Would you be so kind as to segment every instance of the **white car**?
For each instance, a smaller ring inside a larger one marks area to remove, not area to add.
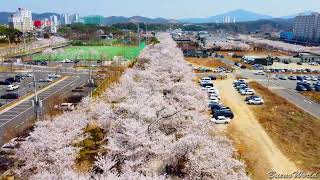
[[[52,82],[54,80],[51,78],[48,78],[44,79],[40,79],[39,82]]]
[[[313,81],[318,81],[318,78],[314,76],[312,76],[311,79]]]
[[[61,78],[61,75],[55,74],[50,74],[49,73],[48,78],[52,79],[53,78]]]
[[[13,85],[8,85],[6,88],[7,91],[13,91],[18,89],[19,87],[19,85],[15,85],[11,84]]]
[[[210,97],[209,104],[214,103],[219,103],[219,99],[216,97]]]
[[[211,93],[210,95],[210,99],[216,98],[220,100],[221,98],[218,94],[214,93]]]
[[[266,73],[262,71],[260,71],[253,74],[257,75],[266,75]]]
[[[252,89],[247,89],[249,90],[242,91],[240,92],[242,96],[243,95],[254,95],[255,93],[256,92]]]
[[[25,77],[33,77],[33,74],[27,73],[23,73],[22,76]]]
[[[210,119],[212,120],[211,121],[217,124],[229,124],[231,122],[230,118],[227,118],[223,116],[219,116],[215,118]]]
[[[264,102],[262,98],[252,98],[254,99],[250,99],[247,103],[247,104],[252,105],[260,105],[264,104]]]
[[[62,60],[61,63],[71,63],[72,61],[73,60],[66,59],[64,60]]]
[[[201,81],[207,81],[208,82],[209,81],[210,83],[211,79],[212,78],[206,77],[204,78],[202,78]]]
[[[60,110],[63,111],[73,111],[75,108],[74,104],[70,103],[62,103],[61,105],[57,107],[56,105],[55,108]]]

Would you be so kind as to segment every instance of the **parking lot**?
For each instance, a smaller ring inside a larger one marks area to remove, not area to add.
[[[14,82],[11,84],[18,85],[19,85],[19,88],[15,90],[9,91],[7,89],[8,85],[0,85],[0,96],[3,95],[10,93],[15,93],[19,95],[21,97],[29,93],[34,91],[34,86],[33,77],[25,77],[23,80],[22,78],[20,82]],[[38,90],[48,85],[51,82],[40,82],[40,80],[44,80],[47,79],[50,72],[28,72],[28,74],[32,74],[35,78],[35,83],[37,91]],[[17,75],[21,75],[23,73],[1,73],[0,76],[0,81],[5,81],[7,78],[14,77]],[[2,105],[4,105],[13,101],[15,100],[13,99],[0,99],[1,106]]]

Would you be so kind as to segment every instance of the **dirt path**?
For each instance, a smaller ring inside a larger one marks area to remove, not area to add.
[[[267,179],[267,173],[272,170],[278,173],[283,173],[287,174],[298,170],[295,164],[288,159],[279,149],[272,141],[271,139],[257,120],[254,115],[252,111],[244,101],[244,97],[239,94],[233,87],[232,82],[233,80],[229,78],[228,80],[220,81],[216,81],[215,85],[220,91],[222,99],[223,104],[230,107],[235,114],[235,118],[228,128],[228,133],[235,143],[241,157],[241,158],[245,160],[248,167],[249,172],[253,179]]]

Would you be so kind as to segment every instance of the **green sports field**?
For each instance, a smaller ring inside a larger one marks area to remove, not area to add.
[[[37,54],[32,57],[33,60],[38,61],[46,60],[55,61],[60,61],[65,59],[74,60],[110,60],[115,56],[121,56],[125,57],[125,59],[131,60],[137,57],[142,49],[144,48],[144,44],[143,43],[140,47],[128,46],[74,46],[66,48],[62,50],[55,50],[54,53],[48,54]]]

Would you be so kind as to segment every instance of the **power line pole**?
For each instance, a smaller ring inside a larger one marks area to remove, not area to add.
[[[35,109],[35,113],[36,115],[37,121],[40,121],[40,117],[42,113],[42,102],[39,98],[37,92],[36,83],[35,74],[33,70],[33,77],[34,93],[35,95],[33,100],[32,101],[32,107],[33,105]]]
[[[138,47],[140,47],[141,40],[140,31],[140,24],[138,22]]]

